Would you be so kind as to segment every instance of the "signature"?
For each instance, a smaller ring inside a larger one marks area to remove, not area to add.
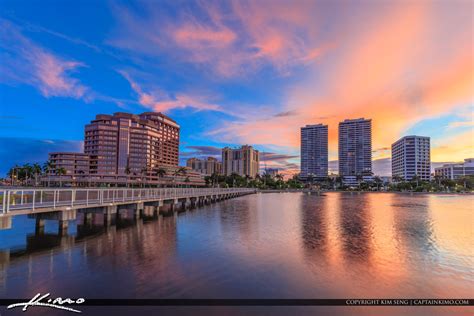
[[[24,312],[31,306],[36,306],[47,307],[64,310],[76,313],[81,313],[81,311],[72,308],[67,306],[62,306],[65,304],[81,304],[85,302],[85,298],[79,298],[75,300],[68,298],[64,299],[60,297],[53,299],[49,297],[50,293],[42,295],[38,292],[31,300],[27,302],[11,304],[6,309],[10,309],[18,307],[23,307],[22,310]]]

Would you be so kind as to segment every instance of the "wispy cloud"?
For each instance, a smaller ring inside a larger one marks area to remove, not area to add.
[[[80,68],[87,66],[79,61],[67,60],[56,55],[35,43],[23,35],[18,27],[14,24],[4,19],[0,19],[0,47],[2,51],[2,57],[3,61],[0,66],[1,81],[8,84],[22,83],[31,85],[37,88],[44,97],[70,97],[78,99],[88,99],[89,88],[71,75]]]
[[[173,95],[154,86],[150,89],[146,91],[125,71],[122,70],[118,72],[129,82],[132,89],[138,96],[138,103],[155,111],[162,112],[167,112],[174,109],[193,108],[199,111],[205,110],[225,112],[219,105],[210,102],[203,96],[180,93]]]
[[[181,152],[180,155],[187,158],[192,157],[198,157],[200,158],[210,156],[216,157],[220,157],[221,156],[222,148],[213,146],[186,146],[187,151]]]
[[[304,25],[313,18],[311,12],[315,5],[310,2],[301,2],[296,6],[288,1],[270,1],[266,2],[238,1],[224,2],[214,1],[198,2],[187,2],[172,18],[154,7],[149,7],[146,14],[141,14],[130,7],[115,5],[114,11],[118,19],[121,31],[109,41],[114,47],[157,57],[164,55],[203,69],[211,69],[213,73],[223,77],[233,77],[256,72],[267,65],[271,66],[281,74],[286,74],[293,66],[307,64],[317,59],[326,52],[329,47],[326,43],[322,45],[314,41],[315,33]]]

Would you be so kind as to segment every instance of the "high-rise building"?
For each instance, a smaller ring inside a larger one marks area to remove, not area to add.
[[[85,126],[85,133],[84,152],[96,158],[91,160],[91,173],[104,174],[118,174],[141,173],[145,169],[152,169],[161,165],[178,166],[179,144],[179,125],[172,119],[160,113],[147,112],[139,115],[135,115],[127,113],[115,113],[111,115],[100,114],[89,124]]]
[[[226,175],[231,175],[233,172],[242,176],[246,176],[255,177],[259,172],[259,154],[258,150],[253,149],[253,147],[248,145],[244,145],[240,148],[234,149],[228,147],[222,148],[222,157],[223,173]]]
[[[423,136],[406,136],[393,143],[391,147],[392,151],[392,177],[398,176],[407,181],[411,180],[416,176],[421,180],[426,181],[430,180],[431,167],[430,160],[430,138]]]
[[[328,125],[318,124],[316,125],[307,125],[301,128],[301,170],[300,175],[301,179],[305,180],[309,178],[322,179],[327,178],[328,174]]]
[[[474,176],[474,158],[469,158],[464,160],[464,163],[445,164],[441,167],[435,168],[435,176],[438,176],[442,178],[447,179],[455,180],[465,176]]]
[[[186,165],[193,170],[206,175],[219,174],[223,173],[222,172],[222,163],[217,160],[216,158],[212,157],[208,157],[207,159],[191,158],[187,160]]]
[[[345,184],[352,185],[357,184],[360,180],[369,181],[372,179],[372,133],[371,120],[369,119],[359,118],[361,119],[347,119],[339,123],[339,173],[342,177]]]
[[[69,182],[71,185],[84,186],[109,184],[116,185],[141,185],[145,183],[152,185],[166,186],[185,185],[205,185],[203,175],[188,168],[183,169],[178,166],[179,144],[179,125],[172,119],[160,113],[148,112],[136,115],[126,113],[116,113],[112,115],[97,114],[96,119],[85,127],[84,153],[64,152],[49,153],[50,169],[47,176],[42,181],[54,184]]]

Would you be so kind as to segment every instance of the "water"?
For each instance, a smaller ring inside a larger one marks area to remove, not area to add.
[[[127,220],[107,229],[100,226],[70,225],[68,235],[59,237],[54,222],[48,223],[44,234],[34,235],[34,221],[25,217],[14,217],[12,230],[0,232],[0,298],[31,297],[38,292],[50,292],[57,296],[98,298],[472,298],[474,293],[473,249],[474,233],[473,219],[474,197],[454,195],[413,195],[382,193],[351,194],[347,193],[328,193],[323,196],[294,193],[272,193],[251,195],[224,201],[160,220]],[[209,307],[200,309],[144,307],[136,310],[146,314],[202,313],[227,314],[253,313],[284,314],[292,313],[307,314],[318,312],[345,314],[450,314],[473,314],[471,307],[286,307]],[[89,312],[128,312],[127,308],[83,308]],[[100,224],[102,219],[99,215],[93,222]]]

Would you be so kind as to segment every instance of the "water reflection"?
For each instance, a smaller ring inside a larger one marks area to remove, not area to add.
[[[34,221],[24,217],[13,223],[13,227],[25,227],[15,233],[21,234],[22,246],[7,246],[5,236],[14,240],[12,232],[0,231],[0,297],[27,297],[36,291],[43,290],[73,297],[87,293],[88,297],[208,298],[394,297],[471,297],[474,278],[472,272],[473,252],[468,250],[473,240],[472,223],[472,196],[455,196],[448,200],[424,195],[328,193],[320,196],[286,193],[251,195],[206,206],[174,216],[164,217],[146,211],[140,219],[125,213],[114,221],[101,215],[78,215],[76,223],[71,222],[66,232],[46,225],[43,230],[36,230]]]
[[[371,265],[372,239],[371,215],[370,210],[371,206],[369,202],[370,201],[367,194],[352,195],[346,194],[340,194],[339,199],[340,235],[344,256],[349,261],[363,263],[367,265]]]
[[[430,200],[425,196],[417,196],[408,198],[402,197],[393,202],[391,206],[397,214],[395,220],[396,236],[397,240],[406,251],[414,255],[421,253],[436,251],[436,248],[433,234],[432,223],[430,215]]]
[[[307,197],[299,199],[301,212],[302,212],[301,222],[302,230],[302,237],[304,253],[308,261],[313,263],[317,261],[326,259],[328,243],[328,227],[327,229],[328,222],[326,213],[328,206],[328,199],[326,196],[312,195],[307,196]]]

